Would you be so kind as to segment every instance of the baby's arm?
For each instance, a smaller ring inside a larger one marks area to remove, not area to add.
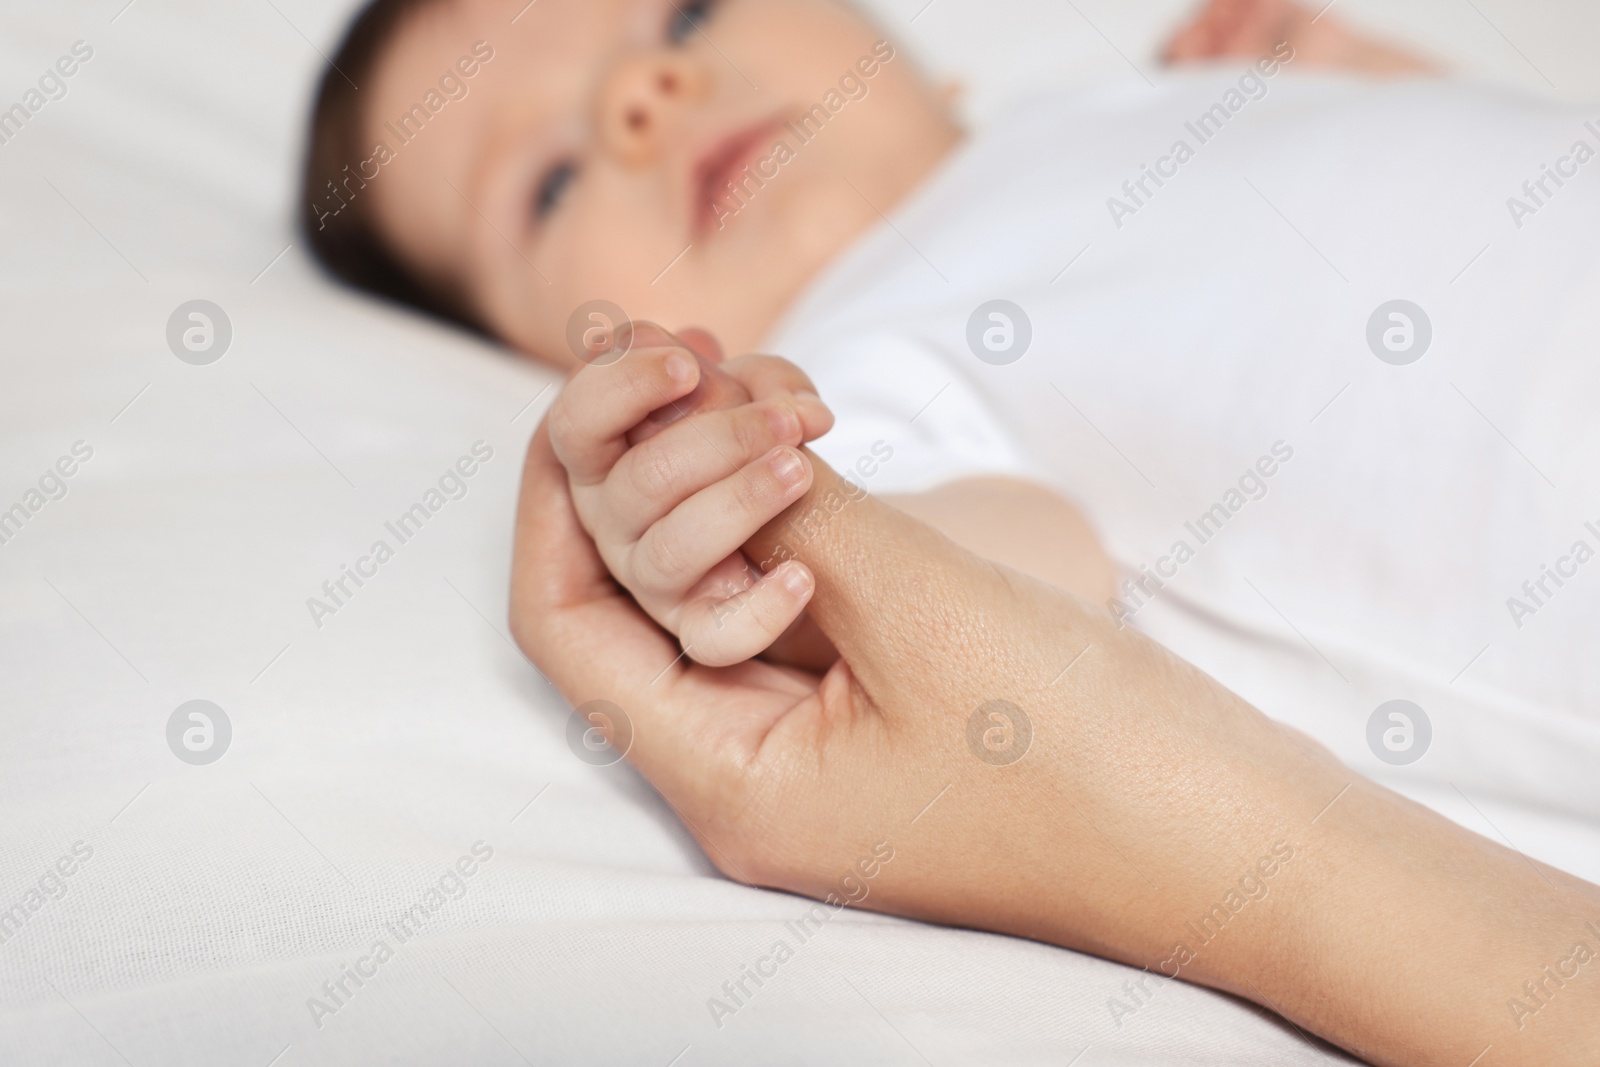
[[[1285,44],[1292,50],[1291,67],[1343,70],[1380,77],[1442,73],[1441,65],[1425,56],[1356,29],[1319,2],[1320,13],[1292,0],[1208,0],[1197,14],[1169,42],[1161,58],[1170,65],[1232,59],[1261,59]]]
[[[1075,507],[1052,490],[1034,482],[1007,476],[986,476],[963,479],[917,494],[885,494],[883,500],[933,527],[966,550],[1074,594],[1095,605],[1103,605],[1114,595],[1116,569],[1093,529]]]

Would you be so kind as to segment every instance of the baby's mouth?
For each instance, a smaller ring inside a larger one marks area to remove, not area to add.
[[[753,124],[740,127],[709,144],[696,161],[692,175],[691,188],[695,201],[692,206],[695,236],[699,238],[724,226],[728,217],[742,209],[742,204],[760,192],[755,186],[740,188],[739,181],[745,168],[765,156],[771,151],[783,122],[782,116],[770,116]]]

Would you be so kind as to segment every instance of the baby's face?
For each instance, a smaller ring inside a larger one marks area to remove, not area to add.
[[[425,7],[400,29],[364,90],[367,144],[387,143],[395,155],[365,188],[377,225],[400,255],[426,278],[449,280],[495,333],[527,352],[560,365],[576,361],[565,340],[568,318],[585,301],[608,299],[631,316],[678,328],[697,324],[718,333],[731,351],[752,349],[814,273],[914,188],[960,138],[944,97],[862,17],[838,0],[535,0],[445,0]],[[481,39],[494,54],[469,81],[467,95],[434,113],[419,136],[402,146],[392,129]]]

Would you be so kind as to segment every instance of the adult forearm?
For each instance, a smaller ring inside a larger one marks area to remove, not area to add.
[[[1600,890],[1464,829],[1427,809],[1352,775],[1352,786],[1298,837],[1302,845],[1275,888],[1286,907],[1265,912],[1241,959],[1202,980],[1252,998],[1381,1065],[1600,1064]]]
[[[818,460],[814,490],[745,546],[756,560],[801,559],[817,577],[811,613],[836,644],[870,705],[895,709],[929,736],[925,753],[957,791],[983,799],[965,812],[954,801],[925,839],[910,837],[870,905],[938,921],[1000,930],[1102,954],[1151,971],[1235,992],[1381,1064],[1434,1064],[1593,1063],[1600,961],[1552,989],[1538,1013],[1515,1019],[1506,1002],[1558,961],[1583,940],[1600,952],[1596,888],[1542,868],[1351,773],[1320,746],[1266,718],[1210,678],[1089,605],[971,556],[926,526],[845,485]],[[995,767],[960,759],[971,716],[997,702],[1029,725],[1027,757]]]

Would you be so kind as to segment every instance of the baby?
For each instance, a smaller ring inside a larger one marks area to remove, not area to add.
[[[1454,664],[1461,608],[1406,587],[1437,575],[1395,562],[1396,514],[1439,523],[1437,542],[1533,513],[1522,477],[1466,428],[1417,441],[1416,415],[1353,383],[1377,366],[1403,364],[1449,341],[1461,397],[1504,392],[1494,376],[1506,352],[1538,350],[1562,324],[1594,269],[1595,194],[1565,187],[1581,116],[1439,85],[1298,76],[1314,66],[1378,75],[1423,74],[1431,65],[1283,0],[1213,0],[1170,44],[1168,61],[1211,65],[1155,86],[1046,97],[971,137],[955,121],[950,98],[854,8],[838,0],[546,0],[378,0],[355,23],[321,86],[306,173],[309,240],[342,279],[466,325],[565,370],[593,362],[563,402],[609,435],[569,446],[576,497],[626,473],[635,486],[758,494],[773,509],[804,490],[798,445],[816,439],[816,453],[972,550],[1133,617],[1179,573],[1212,610],[1278,626],[1236,579],[1246,565],[1280,591],[1299,583],[1345,631],[1382,643],[1444,642]],[[631,587],[657,619],[726,635],[686,641],[695,656],[728,663],[773,639],[805,597],[784,566],[745,596],[743,633],[673,615],[708,574],[726,590],[748,579],[715,494],[652,563],[677,576],[659,591]],[[630,419],[680,396],[714,363],[710,340],[686,326],[702,325],[733,353],[768,346],[805,371],[728,361],[729,375],[755,398],[624,451]],[[1310,514],[1255,538],[1239,515],[1257,514],[1313,414],[1320,432],[1351,435],[1327,448],[1338,469],[1302,458],[1295,477],[1340,517]],[[664,324],[707,360],[683,379],[670,374],[672,345],[658,337],[613,364],[603,355],[618,317]],[[587,514],[595,538],[634,546],[664,513],[624,494]],[[1385,574],[1396,604],[1437,604],[1437,626],[1393,613],[1361,586],[1304,585],[1315,573]],[[1524,380],[1544,391],[1517,406],[1558,421],[1592,395],[1534,364]],[[1463,464],[1478,470],[1496,507],[1464,519],[1459,495],[1437,501]],[[622,390],[650,365],[654,394],[580,403],[585,378]],[[1418,477],[1387,500],[1372,484],[1392,474],[1398,448]],[[1543,526],[1483,538],[1503,550],[1513,535],[1542,552],[1552,533]],[[1348,525],[1372,513],[1390,517],[1378,531]],[[1060,494],[1086,504],[1097,531]],[[693,560],[669,556],[700,537]]]

